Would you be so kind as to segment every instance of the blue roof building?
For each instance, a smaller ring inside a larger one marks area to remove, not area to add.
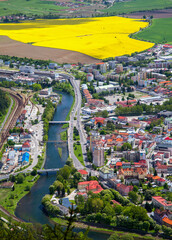
[[[29,159],[30,155],[28,152],[25,152],[22,157],[22,164],[25,165],[29,163]]]

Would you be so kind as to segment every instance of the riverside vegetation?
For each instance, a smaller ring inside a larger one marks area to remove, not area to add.
[[[147,210],[139,205],[134,205],[141,201],[138,194],[138,189],[135,185],[132,192],[130,192],[128,199],[122,196],[114,189],[110,189],[104,190],[97,194],[95,194],[90,191],[87,193],[89,197],[85,199],[82,195],[76,195],[75,200],[77,207],[76,211],[80,213],[77,220],[87,223],[100,224],[105,228],[109,228],[117,230],[121,228],[126,231],[129,230],[135,232],[145,233],[149,232],[155,236],[160,232],[163,232],[163,236],[169,238],[172,236],[172,230],[166,226],[162,226],[157,225],[155,221],[147,215]],[[80,173],[73,167],[72,161],[68,159],[65,166],[57,172],[57,177],[55,181],[49,188],[50,195],[45,195],[42,200],[43,205],[45,210],[48,214],[51,217],[55,220],[57,216],[59,216],[62,214],[57,206],[51,203],[52,194],[56,194],[57,198],[61,199],[61,198],[65,197],[65,192],[68,196],[72,190],[77,189],[78,182],[82,181],[82,177]],[[87,176],[87,180],[97,180],[96,177]],[[115,200],[120,204],[114,204],[111,200]]]

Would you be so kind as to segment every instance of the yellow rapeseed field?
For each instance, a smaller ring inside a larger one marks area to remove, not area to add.
[[[39,46],[63,49],[75,51],[83,53],[99,59],[118,56],[126,54],[130,54],[134,52],[139,52],[149,48],[153,46],[153,43],[150,43],[136,40],[129,38],[129,34],[139,31],[141,27],[142,28],[146,27],[149,23],[134,19],[118,17],[100,17],[102,18],[70,19],[48,20],[39,20],[15,24],[0,24],[0,35],[5,35],[15,40]]]

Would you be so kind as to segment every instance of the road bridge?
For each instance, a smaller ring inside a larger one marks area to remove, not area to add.
[[[48,174],[46,175],[51,174],[56,174],[56,172],[60,169],[58,168],[54,168],[52,169],[45,169],[37,170],[37,173],[41,175],[42,174]]]
[[[60,140],[62,141],[58,140],[49,140],[47,141],[42,141],[45,143],[58,143],[56,144],[60,143],[58,144],[65,143],[68,141],[66,140],[67,141]]]

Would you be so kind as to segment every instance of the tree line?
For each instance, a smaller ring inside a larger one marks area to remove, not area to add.
[[[6,112],[8,108],[10,105],[10,99],[6,92],[5,92],[0,89],[0,116],[3,116]]]
[[[144,114],[148,115],[151,114],[155,114],[163,110],[172,111],[172,98],[170,98],[170,99],[166,101],[161,105],[157,104],[158,105],[149,104],[151,105],[141,104],[139,102],[134,106],[126,107],[122,107],[120,106],[115,109],[115,112],[117,116],[121,115],[121,116],[125,115],[126,116],[136,116]]]

